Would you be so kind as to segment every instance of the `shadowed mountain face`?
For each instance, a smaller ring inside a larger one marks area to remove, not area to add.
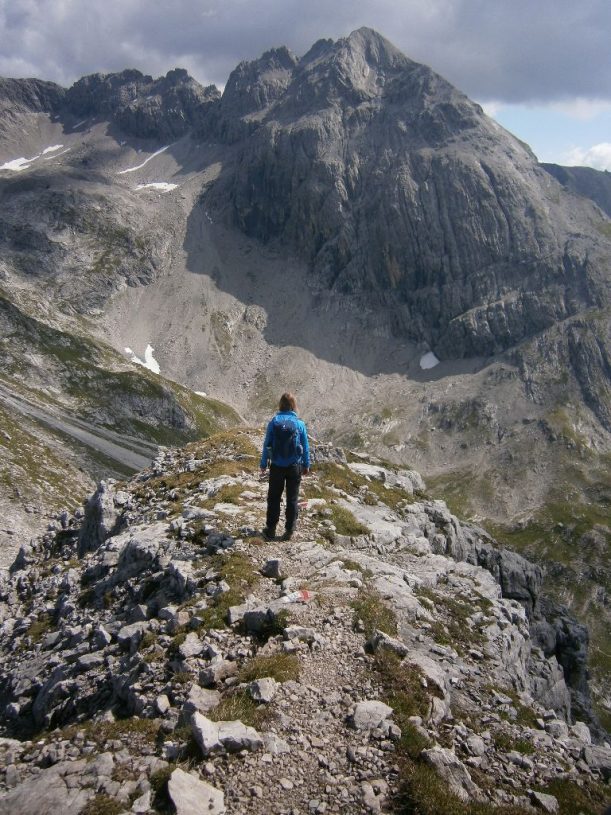
[[[363,295],[392,310],[398,331],[414,340],[426,340],[440,355],[451,357],[495,354],[587,307],[602,305],[608,243],[596,230],[594,222],[602,220],[593,208],[564,200],[529,150],[484,115],[482,110],[428,68],[410,61],[376,33],[362,29],[337,43],[319,42],[291,70],[286,63],[270,71],[271,57],[238,69],[230,79],[231,102],[245,98],[235,90],[241,81],[248,83],[249,97],[240,111],[239,104],[220,104],[222,132],[228,131],[226,120],[240,114],[246,135],[234,166],[210,193],[210,204],[220,209],[245,233],[265,242],[280,239],[306,258],[330,289]]]
[[[541,166],[563,185],[565,189],[594,201],[607,215],[611,217],[611,173],[607,171],[601,171],[588,167],[563,167],[559,165],[543,163]]]

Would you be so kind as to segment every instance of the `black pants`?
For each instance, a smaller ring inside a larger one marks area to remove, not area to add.
[[[298,513],[298,499],[301,476],[301,465],[299,464],[283,467],[272,464],[270,468],[269,483],[267,501],[267,529],[274,530],[279,520],[280,514],[280,505],[282,494],[286,484],[286,531],[292,531],[296,524]]]

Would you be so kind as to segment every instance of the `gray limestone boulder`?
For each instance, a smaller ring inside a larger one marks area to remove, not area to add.
[[[481,792],[472,779],[466,767],[451,750],[437,746],[422,751],[421,758],[426,764],[434,769],[441,778],[447,782],[450,789],[461,801],[468,802],[473,799],[481,799]]]
[[[272,701],[277,691],[277,684],[276,680],[270,677],[258,679],[250,683],[248,690],[253,700],[257,702],[268,703]]]
[[[530,795],[530,799],[535,806],[545,812],[554,815],[559,812],[559,805],[558,801],[554,796],[535,791],[532,791]]]
[[[176,815],[223,815],[226,811],[224,800],[224,793],[206,782],[201,780],[193,773],[188,773],[178,767],[172,773],[168,782],[168,793],[176,811]]]
[[[192,684],[189,689],[187,697],[183,704],[182,711],[185,716],[189,717],[198,712],[205,713],[218,705],[221,699],[219,691],[203,688],[196,684]]]
[[[405,657],[409,651],[408,647],[402,641],[376,629],[373,634],[366,643],[366,647],[372,654],[381,649],[389,651],[400,657]]]
[[[583,758],[590,768],[599,772],[607,782],[611,777],[611,748],[604,746],[588,745],[583,748]]]
[[[117,639],[120,646],[124,649],[129,650],[131,654],[136,651],[144,635],[148,630],[150,626],[148,622],[138,622],[122,627],[117,634]]]
[[[369,700],[357,703],[350,717],[350,723],[353,728],[357,730],[370,730],[381,726],[393,713],[393,709],[381,701],[375,700]]]
[[[220,658],[211,663],[208,667],[201,670],[199,677],[200,684],[205,687],[211,687],[220,683],[229,677],[234,676],[238,673],[238,663]]]
[[[93,790],[82,788],[79,784],[69,787],[66,780],[60,773],[61,768],[58,764],[44,772],[37,778],[20,784],[6,794],[0,794],[0,811],[9,815],[54,815],[60,812],[64,815],[79,815],[89,799],[93,796]]]
[[[222,721],[218,722],[218,738],[223,748],[229,752],[238,752],[245,749],[252,751],[256,750],[262,747],[264,743],[262,736],[253,728],[244,724],[239,721]]]
[[[243,724],[240,720],[214,722],[197,712],[190,718],[190,724],[193,735],[204,756],[220,751],[237,752],[245,749],[253,751],[260,748],[265,744],[262,736],[253,728]]]
[[[121,526],[121,519],[124,508],[122,503],[115,504],[116,493],[113,480],[101,481],[95,492],[89,499],[85,507],[85,515],[79,536],[78,547],[79,558],[90,551],[95,551],[105,540],[118,532]]]

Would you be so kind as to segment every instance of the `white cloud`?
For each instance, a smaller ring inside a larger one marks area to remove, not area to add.
[[[188,68],[200,81],[223,84],[239,60],[257,58],[265,49],[284,44],[300,55],[321,37],[338,38],[363,25],[377,29],[414,60],[425,62],[472,97],[516,103],[540,103],[574,97],[611,99],[611,64],[607,37],[611,26],[610,0],[511,0],[372,0],[336,0],[330,5],[327,0],[217,0],[175,0],[171,3],[151,3],[146,0],[52,0],[0,0],[0,76],[35,76],[68,84],[85,73],[117,71],[130,66],[157,75],[177,66]]]
[[[504,103],[498,101],[490,100],[488,101],[479,103],[487,116],[491,118],[496,118],[500,111],[505,107]]]
[[[593,146],[588,149],[576,147],[569,151],[564,155],[561,163],[567,166],[589,166],[599,170],[607,170],[611,171],[611,143],[605,142]]]
[[[556,110],[574,119],[585,121],[590,121],[602,114],[611,111],[611,101],[596,99],[580,98],[563,102],[556,102],[549,105],[552,110]]]

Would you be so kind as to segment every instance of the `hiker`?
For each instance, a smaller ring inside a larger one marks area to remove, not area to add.
[[[296,524],[298,513],[298,499],[301,476],[309,472],[310,460],[306,425],[296,416],[296,398],[290,393],[284,393],[279,400],[279,410],[268,424],[260,464],[262,478],[270,464],[266,525],[262,535],[268,540],[273,539],[280,514],[280,505],[282,494],[286,484],[286,521],[285,530],[282,540],[286,541],[290,540]]]

